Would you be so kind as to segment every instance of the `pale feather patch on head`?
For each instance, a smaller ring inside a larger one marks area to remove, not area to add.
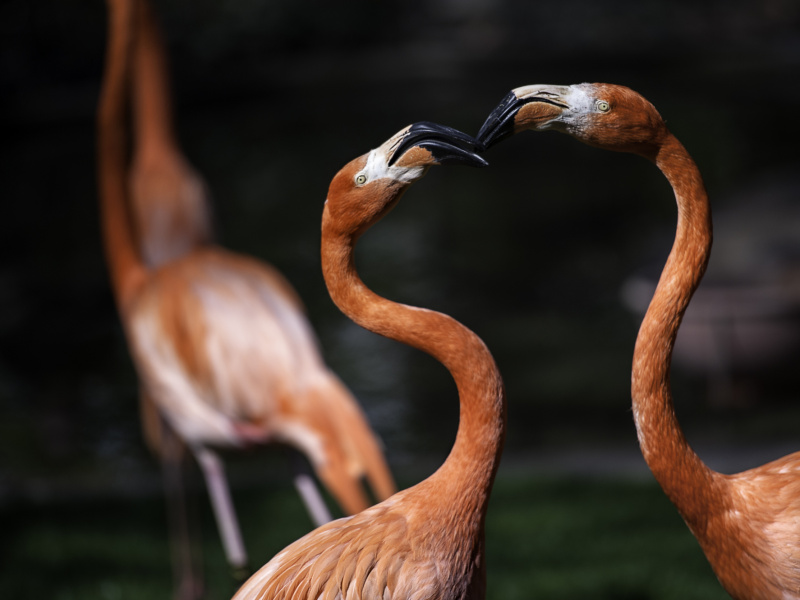
[[[597,100],[603,100],[597,96],[597,89],[595,85],[590,83],[582,83],[574,85],[568,87],[570,91],[566,99],[569,104],[574,110],[582,112],[591,112],[595,110],[595,104]]]
[[[366,176],[365,184],[378,179],[388,178],[401,183],[412,183],[424,175],[426,166],[403,166],[396,163],[391,166],[388,164],[395,150],[408,132],[411,126],[408,126],[393,136],[378,148],[371,150],[367,158],[366,166],[355,175],[356,179],[361,174]]]
[[[564,112],[561,119],[565,126],[568,133],[573,133],[585,129],[588,120],[592,114],[596,112],[595,107],[595,103],[596,99],[593,94],[593,88],[591,84],[579,84],[577,85],[569,86],[568,91],[564,98],[569,106],[568,110]]]

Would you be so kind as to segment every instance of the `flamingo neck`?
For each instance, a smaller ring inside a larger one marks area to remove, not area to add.
[[[158,162],[165,153],[174,154],[179,153],[174,133],[170,88],[166,60],[166,54],[158,23],[148,2],[140,2],[138,13],[139,27],[135,43],[136,49],[133,71],[135,82],[133,89],[135,146],[137,155],[136,160]]]
[[[396,303],[379,296],[367,288],[357,274],[354,263],[355,236],[346,236],[332,231],[330,214],[327,206],[323,218],[322,241],[322,267],[328,290],[335,304],[352,320],[366,329],[426,352],[438,360],[449,370],[457,385],[460,403],[460,418],[455,444],[441,468],[424,482],[426,507],[431,518],[436,518],[435,503],[440,501],[442,518],[461,519],[457,529],[482,530],[489,494],[501,455],[505,432],[506,408],[503,381],[490,352],[478,336],[449,316],[437,312]]]
[[[98,165],[101,223],[105,249],[116,299],[120,307],[124,307],[144,280],[146,272],[135,245],[130,217],[126,201],[127,191],[125,115],[128,66],[130,54],[133,8],[130,2],[109,3],[109,25],[108,46],[105,69],[98,110]]]
[[[671,359],[677,333],[685,311],[706,269],[712,242],[712,228],[709,202],[698,168],[689,154],[675,137],[669,132],[654,161],[673,187],[678,207],[677,231],[674,243],[637,337],[632,368],[632,395],[634,416],[643,456],[661,486],[692,528],[706,514],[711,495],[703,492],[711,487],[714,473],[700,459],[688,444],[675,415],[669,378]]]

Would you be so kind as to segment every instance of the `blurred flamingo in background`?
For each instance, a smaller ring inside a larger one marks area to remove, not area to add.
[[[274,600],[395,599],[476,600],[485,596],[484,523],[490,490],[499,462],[505,431],[505,400],[502,379],[486,346],[474,333],[445,314],[399,304],[380,297],[366,287],[355,270],[354,247],[360,235],[390,211],[410,184],[422,177],[430,165],[449,163],[486,165],[474,152],[474,140],[452,129],[428,123],[417,123],[400,131],[376,149],[348,163],[332,180],[323,214],[322,233],[322,266],[329,292],[339,308],[362,327],[427,352],[446,366],[457,384],[460,402],[460,422],[454,447],[442,466],[426,480],[359,514],[326,524],[287,547],[250,578],[234,597],[238,600],[267,598]]]
[[[141,0],[136,11],[130,83],[133,124],[132,158],[129,167],[129,209],[140,255],[149,267],[156,268],[211,242],[213,238],[211,208],[207,185],[182,154],[174,129],[167,57],[158,24],[149,2]],[[145,440],[150,448],[161,460],[174,565],[179,597],[194,598],[202,595],[202,571],[192,530],[198,530],[198,523],[190,523],[190,498],[186,496],[186,447],[163,417],[146,387],[140,388],[140,411]],[[312,481],[301,471],[295,474],[297,489],[304,490],[310,507],[323,507]]]
[[[605,149],[638,154],[654,162],[672,185],[678,206],[677,232],[673,246],[640,329],[635,346],[632,370],[633,411],[641,449],[648,466],[699,542],[722,586],[736,600],[800,600],[800,452],[737,474],[723,475],[706,466],[687,443],[675,414],[669,379],[672,352],[682,317],[706,269],[713,237],[709,202],[698,168],[687,151],[668,129],[653,104],[626,87],[604,84],[584,84],[569,86],[534,85],[514,89],[487,119],[478,137],[487,147],[523,129],[562,131],[590,145]]]
[[[360,479],[366,476],[379,500],[395,492],[395,485],[376,438],[350,392],[325,365],[299,298],[286,280],[270,265],[210,245],[211,230],[204,184],[182,156],[172,130],[164,53],[151,12],[142,0],[109,0],[109,31],[107,57],[98,113],[98,160],[102,232],[114,292],[134,362],[141,381],[146,435],[152,446],[174,463],[179,457],[173,431],[195,456],[204,475],[229,563],[237,571],[246,571],[247,557],[219,455],[211,447],[238,448],[275,442],[292,446],[305,453],[318,476],[347,514],[357,513],[370,504]],[[330,519],[328,511],[309,479],[296,480],[317,525]],[[133,166],[129,168],[126,153],[126,95],[133,88],[136,139]]]

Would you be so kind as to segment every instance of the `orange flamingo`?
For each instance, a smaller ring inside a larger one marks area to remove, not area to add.
[[[673,246],[637,337],[632,368],[632,400],[634,417],[642,453],[650,469],[699,542],[722,586],[736,600],[800,600],[800,452],[734,475],[721,474],[706,466],[687,443],[675,415],[669,379],[672,350],[683,315],[704,273],[710,253],[712,234],[710,207],[698,167],[683,146],[669,130],[652,104],[635,92],[625,87],[605,84],[582,84],[570,86],[534,85],[514,89],[487,119],[478,137],[487,147],[512,134],[526,129],[562,131],[594,147],[641,155],[655,163],[673,187],[678,207],[677,232]]]
[[[489,494],[500,456],[505,431],[505,399],[501,377],[487,347],[474,333],[448,316],[428,310],[398,304],[376,295],[363,284],[354,267],[354,247],[359,236],[392,209],[409,185],[423,176],[430,165],[446,163],[487,164],[473,152],[474,140],[454,130],[429,123],[419,123],[403,129],[379,147],[347,164],[332,180],[322,218],[322,267],[330,295],[339,308],[360,326],[429,353],[447,367],[457,384],[460,401],[460,421],[455,444],[444,464],[426,480],[361,513],[326,524],[286,547],[247,581],[234,599],[398,599],[425,598],[444,600],[484,598],[485,591],[484,522]]]
[[[141,257],[130,216],[132,194],[145,205],[176,200],[187,183],[198,182],[175,145],[170,149],[165,121],[148,123],[146,102],[155,113],[168,114],[158,86],[165,80],[151,14],[134,0],[109,0],[109,44],[98,114],[98,160],[103,237],[114,293],[146,400],[150,398],[169,426],[149,433],[176,432],[197,459],[206,480],[228,560],[235,569],[245,569],[247,558],[220,459],[211,446],[232,448],[275,442],[292,445],[306,454],[318,476],[348,514],[356,513],[370,505],[360,480],[365,475],[379,499],[389,497],[396,488],[377,441],[352,395],[324,363],[298,297],[285,279],[270,266],[207,244],[192,226],[185,227],[188,241],[182,250],[154,252],[147,261]],[[147,164],[144,154],[171,155],[173,159],[134,171],[133,194],[129,190],[126,150],[126,94],[129,87],[131,48],[136,47],[139,123],[138,143],[147,137],[148,150],[137,151],[139,166]],[[321,501],[310,506],[316,524],[331,519]],[[200,202],[180,205],[175,214],[189,214]],[[307,482],[296,480],[310,499],[314,495]],[[149,77],[157,95],[146,99]],[[142,238],[152,233],[145,226]]]

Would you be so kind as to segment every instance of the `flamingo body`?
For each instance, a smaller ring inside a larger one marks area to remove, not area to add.
[[[345,600],[361,600],[387,598],[456,600],[482,598],[485,584],[478,550],[467,542],[459,548],[458,540],[472,540],[476,531],[462,531],[455,522],[446,540],[431,535],[430,517],[437,521],[437,515],[430,515],[427,506],[421,506],[416,493],[399,492],[393,498],[353,516],[331,522],[298,540],[277,555],[239,590],[236,597],[289,598],[341,598]],[[313,564],[309,564],[308,557],[314,557]]]
[[[356,481],[367,472],[369,466],[360,451],[363,437],[369,435],[360,409],[338,378],[322,363],[315,338],[301,310],[300,301],[284,277],[263,263],[216,248],[203,248],[158,269],[128,309],[129,333],[138,368],[147,391],[157,401],[167,420],[188,444],[238,447],[254,443],[285,442],[303,450],[326,483],[342,495],[347,479],[354,487],[341,502],[354,513],[366,506],[367,499],[355,492]]]
[[[746,471],[731,475],[715,473],[714,477],[719,488],[719,508],[709,514],[704,523],[691,527],[721,583],[733,598],[774,599],[797,600],[800,596],[800,510],[797,505],[800,497],[800,453],[794,453],[785,457]]]

